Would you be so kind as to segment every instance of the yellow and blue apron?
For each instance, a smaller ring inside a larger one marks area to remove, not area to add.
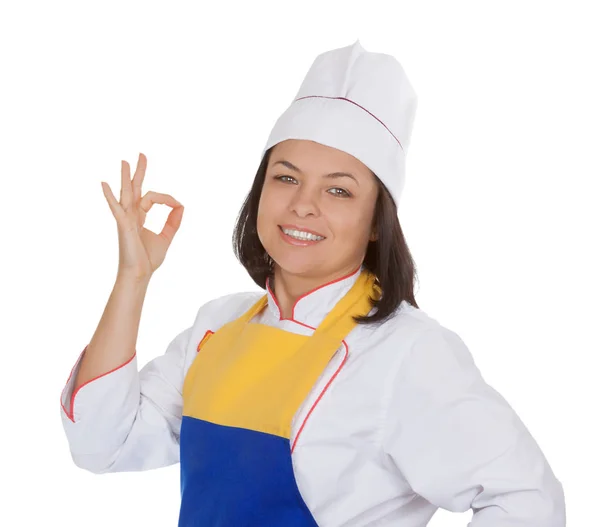
[[[181,503],[178,527],[307,527],[318,526],[298,489],[293,471],[290,442],[292,420],[330,360],[355,324],[354,316],[367,314],[371,308],[369,296],[376,298],[380,292],[372,274],[364,270],[348,292],[327,315],[311,336],[305,336],[249,321],[267,305],[267,295],[263,297],[239,318],[225,325],[202,342],[199,351],[184,380],[183,393],[183,415],[180,436]]]

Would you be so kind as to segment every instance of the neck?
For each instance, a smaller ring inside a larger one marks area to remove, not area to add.
[[[348,267],[326,275],[316,276],[309,276],[293,274],[285,271],[275,263],[273,279],[270,284],[272,291],[276,298],[280,309],[282,318],[287,319],[291,318],[294,305],[299,298],[316,289],[324,285],[335,281],[350,275],[357,271],[359,266]]]

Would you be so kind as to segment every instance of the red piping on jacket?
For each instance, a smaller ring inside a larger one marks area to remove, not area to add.
[[[197,348],[197,352],[199,352],[201,347],[205,342],[214,332],[211,330],[207,330],[204,335],[200,342],[198,344]]]
[[[301,322],[294,319],[294,311],[299,301],[311,294],[325,287],[341,281],[346,279],[355,274],[359,271],[361,266],[359,266],[356,270],[346,275],[319,286],[311,290],[297,298],[292,308],[291,318],[287,319],[282,318],[282,311],[280,306],[276,297],[272,291],[269,284],[269,280],[267,277],[266,286],[267,290],[273,299],[278,309],[279,313],[279,321],[288,320],[294,322],[314,330],[316,329]]]
[[[397,137],[393,133],[385,124],[385,123],[371,112],[356,102],[344,97],[337,97],[314,95],[309,96],[304,96],[294,100],[297,101],[308,98],[318,98],[335,99],[344,100],[353,104],[370,114],[374,118],[383,125],[386,129],[392,136],[403,150],[404,149],[401,143]]]
[[[303,421],[297,433],[295,438],[291,450],[292,454],[294,450],[299,437],[308,419],[333,381],[339,373],[346,362],[349,352],[349,347],[344,339],[342,342],[345,348],[345,354],[341,364],[325,386],[316,400],[313,404]],[[314,331],[316,330],[316,328],[298,321],[294,320],[289,320]]]
[[[345,355],[341,364],[325,386],[305,417],[303,422],[296,435],[290,452],[293,453],[294,450],[299,437],[308,419],[333,381],[339,373],[346,362],[349,351],[348,345],[344,339],[342,342],[345,348]],[[207,330],[204,336],[199,343],[197,347],[198,352],[202,346],[214,332],[210,330]],[[300,322],[293,320],[291,321],[316,331],[316,328]]]
[[[136,351],[134,354],[129,360],[113,369],[107,372],[93,378],[79,386],[76,390],[73,391],[71,396],[70,403],[70,412],[66,410],[64,406],[62,401],[63,397],[62,398],[65,389],[71,379],[75,366],[79,361],[79,360],[86,350],[88,346],[86,345],[79,357],[73,366],[61,394],[60,400],[62,409],[70,420],[74,423],[74,401],[77,394],[83,387],[98,379],[123,367],[130,363],[136,356]]]
[[[295,302],[292,308],[292,317],[289,319],[282,318],[281,309],[276,297],[273,293],[269,285],[269,280],[267,277],[266,286],[268,291],[275,303],[279,311],[279,321],[285,320],[293,322],[313,330],[313,332],[316,328],[294,319],[294,311],[297,304],[300,300],[320,289],[350,277],[359,271],[361,266],[359,266],[356,270],[342,277],[322,285],[300,296]],[[345,348],[345,355],[343,360],[338,369],[330,379],[313,405],[307,414],[295,438],[291,451],[293,453],[294,450],[299,437],[308,419],[319,402],[333,381],[339,373],[346,362],[349,350],[346,342],[344,339],[342,342]]]
[[[321,393],[310,409],[305,418],[300,428],[297,433],[292,446],[291,453],[293,453],[299,437],[304,428],[306,422],[321,399],[333,381],[339,373],[346,362],[348,355],[348,346],[344,339],[343,343],[345,347],[345,354],[344,358],[342,362]]]

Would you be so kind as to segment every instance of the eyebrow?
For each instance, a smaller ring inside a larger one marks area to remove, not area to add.
[[[336,178],[347,177],[352,179],[359,185],[357,178],[353,175],[349,173],[345,172],[335,172],[326,174],[322,177],[329,178]],[[295,172],[301,172],[301,170],[290,162],[286,160],[279,160],[272,165],[274,166],[280,164]]]

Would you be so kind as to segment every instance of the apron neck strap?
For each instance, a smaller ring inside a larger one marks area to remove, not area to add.
[[[338,302],[322,321],[315,331],[314,335],[327,336],[341,342],[355,325],[354,316],[363,316],[369,313],[372,307],[369,298],[376,300],[380,297],[381,291],[375,282],[375,275],[364,269],[351,288]],[[246,323],[263,310],[268,302],[268,297],[264,294],[241,318],[241,322]]]
[[[325,337],[341,342],[354,327],[356,323],[353,317],[367,315],[373,307],[369,299],[378,300],[380,296],[381,290],[376,284],[376,276],[364,268],[359,276],[351,288],[338,302],[322,321],[315,331],[314,336]]]

